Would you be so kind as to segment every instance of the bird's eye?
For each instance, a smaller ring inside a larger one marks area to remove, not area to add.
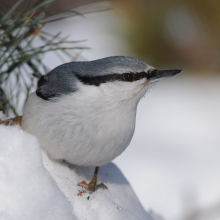
[[[134,75],[131,73],[127,73],[123,74],[123,76],[124,80],[130,82],[134,81]]]

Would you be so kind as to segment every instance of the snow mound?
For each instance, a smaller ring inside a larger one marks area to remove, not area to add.
[[[136,220],[154,220],[143,208],[128,182],[120,171],[115,165],[111,163],[100,168],[98,182],[104,182],[107,186],[109,190],[99,190],[92,194],[85,193],[81,196],[77,195],[81,188],[76,184],[84,180],[88,181],[93,177],[94,168],[74,166],[63,162],[58,163],[51,160],[47,156],[40,148],[36,138],[23,131],[19,126],[11,127],[0,125],[0,216],[0,220],[22,219],[23,220],[37,219],[52,220],[86,219],[93,220],[103,219],[108,220],[112,219],[117,220],[125,219]]]
[[[79,219],[88,219],[123,220],[125,219],[136,220],[142,219],[147,220],[154,220],[150,216],[144,209],[140,203],[138,199],[134,193],[130,185],[121,172],[113,163],[107,165],[100,168],[98,179],[98,183],[102,182],[106,184],[108,188],[108,190],[99,189],[99,190],[92,194],[87,193],[83,193],[82,196],[77,195],[81,188],[76,184],[84,180],[89,182],[93,176],[94,168],[88,167],[80,167],[65,163],[66,162],[61,163],[53,162],[44,154],[44,162],[45,166],[51,174],[59,187],[71,202],[73,208],[73,212],[77,217]]]
[[[7,127],[0,124],[0,201],[0,219],[9,220],[16,220],[20,219],[24,220],[37,219],[51,220],[58,219],[74,219],[71,209],[71,204],[61,192],[43,165],[38,143],[36,138],[26,133],[19,127]]]

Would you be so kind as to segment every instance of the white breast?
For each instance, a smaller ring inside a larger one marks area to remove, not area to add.
[[[40,98],[34,93],[30,95],[24,109],[22,125],[23,129],[36,136],[40,142],[41,146],[49,155],[52,159],[63,159],[73,164],[87,166],[100,166],[108,163],[111,161],[123,152],[129,144],[134,133],[137,102],[133,104],[126,102],[116,102],[100,95],[100,90],[94,87],[89,94],[85,95],[83,90],[75,92],[70,95],[65,95],[57,102],[46,101]]]

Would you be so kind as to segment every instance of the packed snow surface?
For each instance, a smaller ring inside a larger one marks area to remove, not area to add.
[[[107,220],[134,219],[154,220],[143,208],[128,182],[120,171],[115,165],[111,163],[106,166],[101,167],[98,179],[98,182],[104,182],[107,186],[109,190],[99,190],[92,194],[85,193],[80,196],[78,194],[81,189],[77,184],[83,180],[89,181],[92,177],[95,168],[79,167],[62,162],[58,163],[51,160],[47,156],[40,148],[36,138],[23,131],[19,126],[11,127],[0,125],[0,220],[20,219],[25,220],[40,219],[48,220],[46,219],[56,220],[63,219],[67,220],[72,219],[87,219],[92,220],[103,219]]]
[[[48,172],[43,166],[41,153],[36,138],[24,132],[18,126],[14,127],[7,127],[0,124],[0,201],[0,220],[14,220],[49,219],[53,220],[56,219],[67,219],[65,220],[75,219],[72,214],[71,204],[70,203],[60,190]]]

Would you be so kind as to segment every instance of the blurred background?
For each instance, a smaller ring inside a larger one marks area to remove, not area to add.
[[[74,60],[92,60],[114,55],[125,55],[139,58],[159,69],[184,69],[182,73],[172,78],[166,79],[153,86],[139,105],[138,109],[135,135],[130,145],[123,154],[114,161],[124,173],[146,210],[151,210],[162,219],[173,220],[220,220],[220,214],[220,89],[220,68],[219,64],[220,48],[220,2],[213,0],[208,1],[188,0],[172,0],[168,1],[154,0],[126,0],[102,1],[90,0],[78,1],[72,0],[52,1],[7,1],[7,5],[2,0],[0,10],[1,16],[0,37],[1,41],[0,54],[0,109],[10,116],[22,113],[22,108],[28,94],[35,91],[37,78],[60,64]]]

